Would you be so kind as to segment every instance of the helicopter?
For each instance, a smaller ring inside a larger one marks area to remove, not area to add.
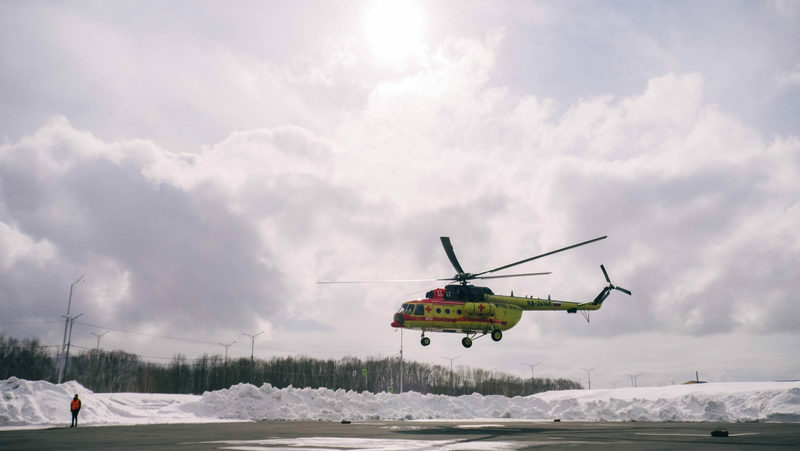
[[[608,284],[590,302],[579,302],[555,300],[548,295],[547,299],[528,297],[514,297],[512,292],[510,296],[496,295],[490,288],[469,284],[473,280],[480,280],[547,275],[551,272],[544,272],[498,275],[491,274],[544,257],[599,241],[608,237],[602,236],[478,273],[465,273],[457,258],[449,237],[440,237],[443,248],[451,264],[457,272],[453,277],[433,279],[355,281],[348,282],[334,281],[319,281],[320,284],[345,283],[448,281],[456,282],[428,291],[424,298],[405,302],[393,316],[390,326],[399,329],[421,329],[421,346],[429,346],[431,341],[426,332],[459,333],[465,334],[461,341],[464,348],[470,348],[474,340],[489,335],[496,343],[502,339],[504,331],[514,327],[521,319],[522,311],[549,311],[558,310],[573,313],[581,312],[588,322],[590,311],[599,309],[614,289],[632,296],[631,291],[612,284],[608,273],[602,263],[600,267]]]
[[[513,327],[520,321],[523,311],[545,311],[558,310],[574,313],[581,311],[588,322],[590,311],[599,309],[614,289],[631,296],[631,291],[612,284],[608,273],[602,263],[600,267],[608,284],[590,302],[574,302],[530,297],[515,297],[512,290],[511,296],[495,295],[489,287],[471,285],[469,281],[504,278],[545,275],[549,272],[496,275],[490,274],[547,256],[595,242],[608,237],[603,236],[478,273],[465,272],[457,259],[449,237],[441,237],[441,243],[450,262],[457,272],[453,277],[433,280],[457,282],[427,292],[425,298],[405,302],[393,316],[392,327],[421,330],[421,346],[428,346],[431,342],[426,332],[463,333],[462,346],[470,349],[475,339],[488,335],[497,343],[502,339],[504,331]]]

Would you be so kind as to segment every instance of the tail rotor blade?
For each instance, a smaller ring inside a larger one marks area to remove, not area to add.
[[[604,265],[601,264],[600,266],[605,278],[608,283],[609,284],[607,288],[611,289],[615,289],[629,295],[632,295],[631,291],[621,287],[615,286],[612,284],[609,276],[604,266]]]
[[[615,286],[614,288],[617,290],[629,295],[632,295],[631,291],[630,291],[626,289],[621,287]]]
[[[611,281],[607,272],[603,265],[601,264],[600,266],[603,273],[605,277],[605,278],[610,285]]]

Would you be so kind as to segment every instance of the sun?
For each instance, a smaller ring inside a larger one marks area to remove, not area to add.
[[[377,60],[384,63],[400,63],[408,57],[413,55],[422,49],[423,34],[425,21],[424,13],[418,3],[408,0],[374,0],[368,5],[364,15],[365,36],[368,44],[375,55]]]

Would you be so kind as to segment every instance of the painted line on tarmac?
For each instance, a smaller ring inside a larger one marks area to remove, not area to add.
[[[326,437],[305,437],[307,438],[283,439],[243,440],[228,440],[181,443],[186,445],[197,444],[211,444],[220,445],[219,449],[248,451],[265,450],[287,447],[291,449],[322,450],[340,450],[344,449],[359,450],[395,450],[399,449],[422,450],[472,450],[476,451],[499,450],[515,450],[529,446],[529,442],[479,441],[447,440],[420,440]]]
[[[650,436],[675,436],[698,437],[708,437],[712,435],[708,434],[704,434],[682,433],[635,433],[635,435]],[[752,432],[750,433],[729,434],[728,437],[744,436],[755,435],[761,435],[757,432]]]

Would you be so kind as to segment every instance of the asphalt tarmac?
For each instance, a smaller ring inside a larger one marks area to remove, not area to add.
[[[462,422],[446,421],[383,421],[343,423],[314,421],[267,421],[239,423],[181,424],[63,428],[0,431],[0,451],[21,450],[199,450],[244,449],[248,450],[301,449],[449,449],[453,450],[538,449],[619,449],[623,450],[728,449],[800,449],[800,424],[776,423],[646,423],[634,422],[616,423],[594,422],[499,422],[470,420]],[[713,437],[710,432],[719,429],[728,430],[728,437]]]

